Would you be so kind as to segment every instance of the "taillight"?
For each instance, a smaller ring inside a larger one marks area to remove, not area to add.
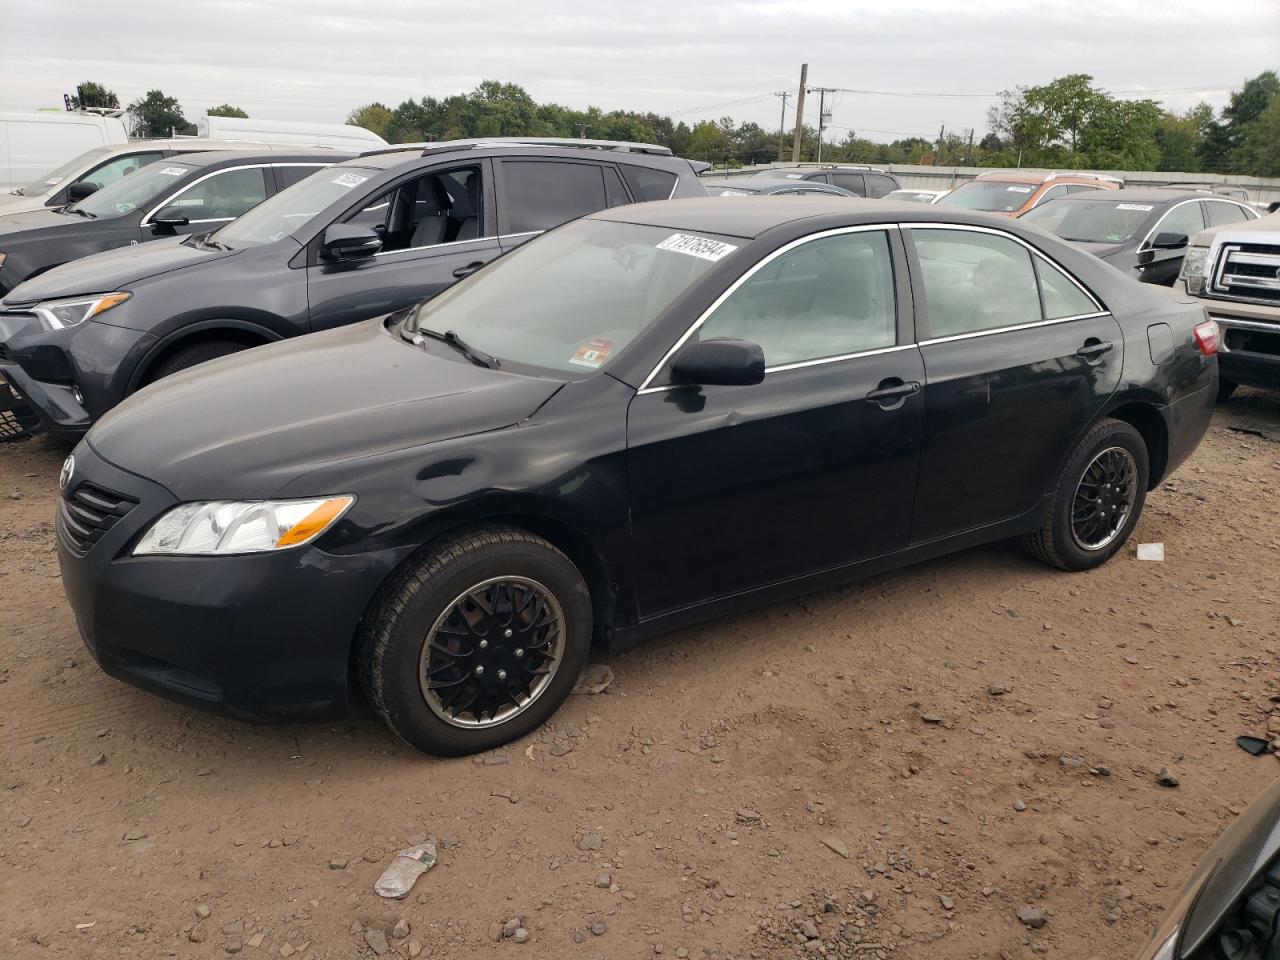
[[[1219,350],[1219,329],[1217,323],[1210,319],[1197,324],[1192,331],[1197,346],[1202,354],[1207,357],[1216,355]]]

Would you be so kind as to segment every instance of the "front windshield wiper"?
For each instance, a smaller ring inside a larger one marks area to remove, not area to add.
[[[80,209],[72,206],[63,207],[61,212],[69,214],[73,214],[90,219],[98,219],[97,215],[85,210]]]
[[[192,239],[198,246],[227,251],[231,251],[231,247],[218,241],[212,239],[212,234],[205,234],[201,235],[194,235]]]
[[[442,332],[419,327],[413,336],[414,342],[421,344],[423,336],[441,341],[461,352],[469,360],[477,365],[492,369],[499,368],[500,362],[497,358],[469,345],[459,337],[457,333],[451,330]]]

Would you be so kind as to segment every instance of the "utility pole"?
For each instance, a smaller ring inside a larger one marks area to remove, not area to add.
[[[783,161],[785,126],[786,103],[790,95],[789,91],[775,92],[774,95],[781,98],[782,102],[780,121],[778,147],[778,160]]]
[[[802,139],[804,102],[807,79],[807,63],[802,65],[797,101],[797,113],[792,152],[792,163],[799,163]]]
[[[974,139],[974,130],[972,127],[969,132],[968,143],[968,147],[966,159],[966,164],[973,167],[974,161],[973,143]]]
[[[817,161],[821,163],[821,158],[823,142],[823,135],[828,117],[825,107],[825,94],[838,92],[837,88],[830,88],[821,87],[812,89],[820,94],[818,136]]]
[[[945,124],[940,126],[938,142],[937,156],[935,160],[935,165],[941,165],[943,155],[943,151],[945,130]]]

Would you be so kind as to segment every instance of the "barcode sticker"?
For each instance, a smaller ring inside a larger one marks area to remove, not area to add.
[[[677,233],[672,235],[657,245],[657,249],[682,253],[714,262],[719,260],[736,250],[737,246],[711,239],[697,236]]]

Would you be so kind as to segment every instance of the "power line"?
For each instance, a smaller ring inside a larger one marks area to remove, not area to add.
[[[775,96],[774,91],[762,94],[734,99],[695,107],[685,108],[669,112],[668,116],[675,116],[745,105],[767,99]]]

